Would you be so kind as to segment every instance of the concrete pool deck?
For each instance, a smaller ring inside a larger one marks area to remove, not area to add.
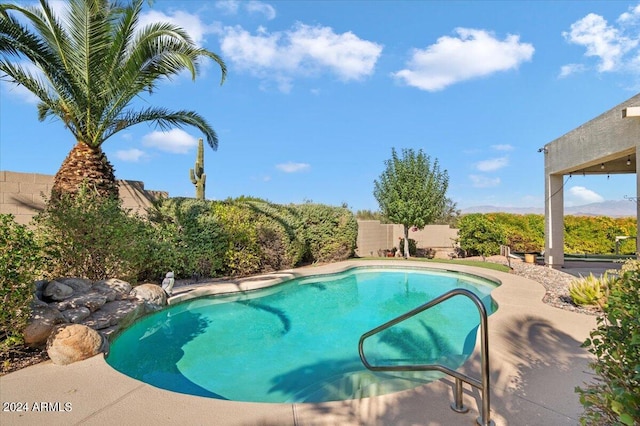
[[[234,402],[180,394],[156,388],[123,375],[107,365],[102,354],[87,360],[66,366],[55,365],[49,361],[0,377],[1,425],[30,425],[35,424],[60,425],[146,424],[231,425],[473,425],[482,405],[479,390],[464,385],[463,402],[471,411],[460,415],[448,408],[453,399],[453,379],[448,377],[414,389],[376,397],[338,402],[279,404]],[[491,382],[491,419],[498,425],[577,425],[582,408],[573,389],[592,379],[587,365],[592,356],[580,346],[596,324],[596,317],[551,307],[541,302],[546,290],[541,284],[516,275],[462,265],[415,262],[397,260],[381,264],[446,269],[469,273],[500,281],[502,285],[491,292],[500,307],[488,320]],[[230,285],[238,287],[263,285],[285,277],[314,275],[340,271],[353,266],[376,265],[376,261],[348,261],[328,265],[308,267],[236,281]],[[480,352],[477,344],[473,355],[459,371],[480,379]],[[29,412],[13,411],[27,404]],[[180,293],[195,292],[194,288],[183,288]]]

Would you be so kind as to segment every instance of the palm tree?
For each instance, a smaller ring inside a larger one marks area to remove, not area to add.
[[[130,4],[121,5],[117,0],[69,0],[67,14],[56,16],[47,0],[40,0],[40,5],[23,7],[15,4],[0,4],[0,79],[23,86],[38,98],[38,117],[40,122],[49,117],[58,117],[75,137],[76,143],[56,174],[52,192],[52,200],[64,194],[75,194],[84,181],[104,196],[119,196],[113,168],[102,151],[102,143],[118,132],[139,123],[150,122],[164,130],[173,127],[193,126],[203,132],[209,145],[215,150],[218,142],[215,132],[203,117],[196,112],[183,110],[175,111],[157,107],[135,110],[130,105],[133,98],[144,92],[151,93],[161,80],[188,71],[194,81],[198,74],[200,59],[207,57],[213,59],[222,70],[221,85],[226,76],[226,66],[218,55],[197,46],[183,29],[168,23],[155,23],[142,27],[139,23],[143,0],[135,0]],[[38,72],[31,71],[34,65]]]

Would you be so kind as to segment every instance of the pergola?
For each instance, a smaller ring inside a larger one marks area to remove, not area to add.
[[[573,174],[596,175],[607,175],[629,173],[636,173],[636,187],[633,196],[628,197],[637,203],[636,217],[640,217],[640,176],[637,159],[640,152],[640,93],[586,123],[547,144],[539,150],[545,155],[545,249],[544,256],[546,265],[556,268],[562,267],[564,263],[564,176]],[[636,238],[636,254],[640,253],[640,239]],[[628,188],[631,194],[634,188]]]

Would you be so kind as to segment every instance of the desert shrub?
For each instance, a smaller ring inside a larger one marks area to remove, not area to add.
[[[356,247],[358,228],[356,219],[352,212],[345,207],[336,207],[320,204],[306,203],[294,206],[298,213],[304,229],[304,236],[308,249],[305,260],[311,262],[328,262],[344,260],[353,256]]]
[[[500,254],[500,245],[505,244],[505,234],[501,225],[485,215],[479,214],[470,214],[462,217],[459,222],[459,243],[461,248],[467,252],[467,255],[481,255],[483,258],[487,256]]]
[[[230,275],[249,275],[260,271],[260,248],[258,244],[258,232],[250,210],[232,202],[225,203],[216,203],[213,207],[214,214],[219,223],[223,226],[228,235],[225,251],[223,256],[225,269]]]
[[[210,277],[222,275],[241,276],[295,267],[304,261],[318,261],[341,260],[353,254],[357,237],[357,222],[348,209],[317,205],[280,205],[252,197],[240,197],[223,201],[207,201],[176,198],[160,201],[154,208],[151,221],[161,235],[176,234],[169,244],[174,248],[170,255],[173,273],[183,277],[193,274]]]
[[[225,269],[224,256],[228,240],[228,234],[216,218],[210,201],[185,198],[174,198],[161,200],[155,204],[154,208],[150,213],[150,219],[156,230],[157,240],[162,242],[161,251],[162,255],[157,257],[156,271],[173,271],[177,278],[206,277],[214,277],[223,273]]]
[[[103,197],[83,187],[75,196],[63,195],[54,202],[49,202],[44,211],[37,215],[34,219],[37,237],[41,244],[47,265],[46,276],[52,278],[63,276],[73,276],[96,280],[113,277],[136,282],[140,269],[146,263],[149,246],[147,225],[143,219],[123,209],[119,199]]]
[[[0,309],[0,354],[4,354],[23,342],[22,331],[26,325],[30,315],[30,304],[35,290],[34,281],[39,277],[42,260],[39,247],[36,242],[31,231],[23,225],[17,224],[12,215],[0,214],[0,299],[2,303],[2,309]]]
[[[259,237],[262,242],[261,245],[265,251],[264,256],[264,264],[273,266],[273,270],[293,267],[301,262],[305,255],[306,247],[303,224],[294,206],[280,205],[257,199],[244,200],[239,200],[261,218]],[[278,240],[270,241],[266,237],[271,232],[278,236]],[[273,244],[281,244],[283,250],[274,251]]]
[[[608,285],[608,281],[606,277],[602,280],[591,273],[586,277],[583,277],[572,280],[569,285],[569,292],[573,302],[577,305],[596,306],[596,305],[602,307],[606,304],[609,290]]]
[[[580,421],[584,425],[621,424],[630,426],[640,424],[640,350],[640,278],[640,269],[634,267],[625,271],[610,291],[608,303],[604,308],[604,315],[598,318],[598,327],[593,331],[583,345],[597,358],[591,365],[597,377],[597,382],[588,384],[583,388],[577,387],[576,391],[580,396],[580,401],[584,408]]]

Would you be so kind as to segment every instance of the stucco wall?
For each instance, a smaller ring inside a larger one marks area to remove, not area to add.
[[[356,254],[361,257],[377,256],[380,250],[389,250],[399,245],[399,241],[403,236],[403,226],[398,224],[382,224],[377,220],[358,220],[358,234]],[[450,228],[448,225],[428,225],[424,229],[415,231],[409,230],[409,238],[415,240],[418,248],[431,248],[435,249],[437,253],[436,257],[447,257],[449,253],[453,251],[458,234],[458,230]]]
[[[17,223],[28,224],[34,216],[45,206],[44,199],[50,195],[54,176],[32,173],[23,173],[7,171],[0,171],[0,214],[13,214]],[[168,193],[160,191],[153,191],[145,190],[143,182],[120,180],[119,184],[120,196],[123,202],[123,207],[138,213],[144,213],[147,207],[150,207],[153,200],[159,197],[167,197]]]

